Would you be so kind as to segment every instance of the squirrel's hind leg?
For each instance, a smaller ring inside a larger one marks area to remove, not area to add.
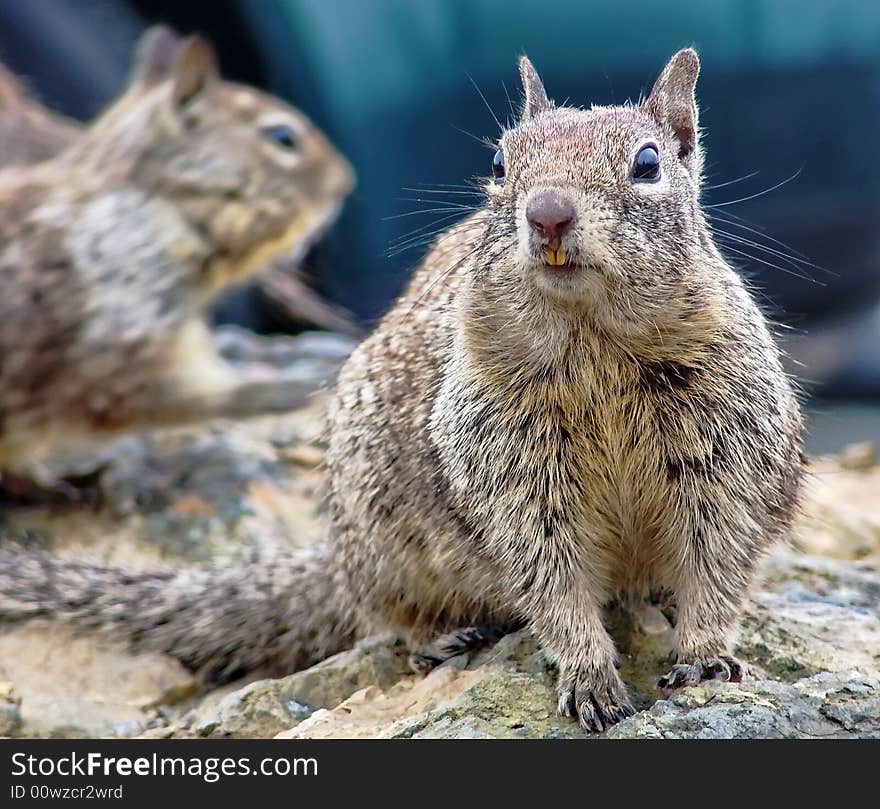
[[[449,659],[493,645],[506,635],[520,629],[525,624],[521,621],[512,621],[504,624],[494,623],[479,624],[462,628],[439,636],[410,656],[409,662],[412,669],[417,673],[426,674]]]

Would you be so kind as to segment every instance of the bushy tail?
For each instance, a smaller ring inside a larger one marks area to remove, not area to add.
[[[354,621],[328,545],[249,558],[223,567],[133,573],[114,567],[58,559],[41,550],[15,543],[0,542],[0,621],[14,621],[37,616],[60,619],[79,627],[104,631],[129,640],[135,649],[167,652],[211,681],[225,682],[255,668],[265,668],[276,674],[287,674],[310,665],[353,644]]]

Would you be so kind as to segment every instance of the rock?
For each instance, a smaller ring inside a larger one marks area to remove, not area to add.
[[[379,686],[373,685],[358,691],[331,710],[318,710],[296,727],[278,734],[275,738],[386,738],[412,734],[412,730],[425,714],[441,705],[447,705],[462,693],[473,681],[481,676],[479,672],[463,672],[451,667],[441,667],[423,678],[411,675],[401,680],[385,692]]]
[[[7,629],[0,635],[0,678],[15,690],[18,710],[4,711],[10,700],[0,690],[0,728],[6,720],[14,722],[7,735],[46,737],[107,736],[129,736],[140,732],[155,718],[157,706],[175,704],[192,695],[196,689],[194,677],[172,658],[153,653],[131,654],[121,645],[87,635],[74,635],[68,628],[41,622],[31,623]],[[4,719],[18,712],[18,718]]]
[[[305,719],[318,709],[337,706],[352,694],[367,685],[381,688],[391,686],[409,671],[407,650],[401,645],[381,638],[370,638],[362,641],[353,649],[333,656],[310,668],[281,679],[256,681],[227,695],[218,703],[197,709],[186,721],[186,727],[198,736],[259,738],[272,736],[291,727]]]
[[[880,554],[880,511],[877,507],[877,494],[880,490],[880,467],[875,466],[855,471],[842,467],[834,459],[823,459],[813,464],[807,483],[803,509],[793,534],[793,546],[805,553],[825,555],[840,559],[861,559]]]
[[[876,450],[873,443],[869,441],[848,445],[837,455],[836,459],[841,468],[856,471],[864,471],[872,469],[876,465],[877,461]]]
[[[262,337],[232,326],[218,328],[215,337],[221,353],[244,372],[300,381],[314,396],[310,404],[291,412],[235,421],[215,421],[187,428],[148,431],[51,460],[29,471],[46,487],[86,485],[90,490],[85,500],[98,500],[99,509],[70,509],[60,513],[46,508],[18,509],[3,514],[4,528],[11,533],[28,531],[46,537],[53,549],[77,557],[87,548],[92,557],[138,569],[155,567],[166,560],[176,563],[200,563],[233,557],[256,547],[310,544],[324,537],[327,529],[319,514],[320,502],[324,392],[355,343],[349,338],[330,333],[305,333],[295,337]]]
[[[880,562],[851,565],[836,563],[830,560],[793,554],[780,554],[768,560],[766,586],[754,594],[747,607],[737,648],[738,653],[776,678],[792,681],[824,671],[860,670],[867,673],[880,671]]]
[[[644,711],[612,728],[603,735],[609,739],[650,738],[749,739],[760,738],[880,738],[880,679],[856,671],[822,672],[791,684],[762,680],[732,684],[713,682],[685,689],[671,699],[657,701],[650,710]]]
[[[581,736],[578,726],[555,716],[555,695],[552,683],[547,678],[537,677],[502,666],[482,665],[472,669],[461,669],[444,664],[423,678],[413,675],[406,677],[386,691],[374,686],[358,691],[334,709],[318,711],[291,730],[279,734],[276,738],[555,738]]]
[[[553,682],[547,678],[538,678],[516,671],[487,668],[474,672],[481,675],[449,706],[440,708],[406,728],[398,736],[417,738],[578,738],[584,735],[577,722],[556,716],[556,694]]]
[[[315,708],[299,701],[289,693],[285,680],[258,680],[229,694],[215,704],[201,707],[190,717],[184,717],[185,724],[196,736],[211,737],[263,738],[272,736],[282,728],[287,728],[311,714]]]
[[[138,570],[171,564],[189,564],[225,560],[253,550],[310,544],[324,538],[327,527],[320,513],[321,472],[317,468],[322,452],[318,442],[322,424],[322,399],[308,407],[287,415],[262,417],[239,423],[216,423],[196,428],[160,431],[120,440],[102,450],[59,461],[41,473],[47,478],[85,474],[86,470],[99,468],[96,484],[101,503],[99,509],[18,509],[4,514],[5,530],[41,535],[59,555],[75,557],[87,556]]]
[[[601,735],[608,738],[679,738],[880,737],[880,560],[854,564],[782,551],[767,561],[762,585],[757,588],[743,620],[736,653],[755,665],[756,678],[739,683],[707,683],[677,692],[671,699],[661,699],[654,683],[667,666],[672,648],[672,626],[662,611],[647,605],[632,615],[610,615],[609,620],[622,651],[621,672],[632,691],[634,704],[642,709],[635,716]],[[406,738],[563,738],[584,736],[574,721],[555,716],[555,677],[528,630],[512,634],[469,659],[449,661],[422,680],[409,675],[388,689],[372,686],[357,692],[334,709],[316,712],[280,738],[385,737]]]

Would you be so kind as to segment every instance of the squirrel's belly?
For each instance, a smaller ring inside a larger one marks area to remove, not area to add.
[[[451,386],[441,391],[435,409],[432,432],[442,470],[459,507],[475,523],[485,527],[483,543],[509,546],[514,536],[524,537],[554,554],[554,546],[578,554],[601,598],[610,598],[622,591],[644,592],[669,582],[671,571],[664,512],[671,502],[660,459],[660,440],[649,420],[621,418],[619,407],[597,405],[590,413],[581,407],[577,418],[556,405],[533,402],[505,410],[478,388]]]
[[[656,464],[636,452],[600,457],[581,465],[578,482],[573,486],[582,496],[573,515],[576,534],[584,550],[584,557],[604,600],[625,596],[646,596],[651,590],[671,586],[674,575],[674,541],[665,528],[670,522],[665,513],[669,506],[669,493],[660,477],[655,471]]]

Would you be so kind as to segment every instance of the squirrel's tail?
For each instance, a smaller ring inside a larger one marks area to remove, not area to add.
[[[220,567],[134,573],[108,566],[62,560],[26,545],[4,542],[0,544],[0,621],[14,621],[39,616],[63,620],[76,626],[103,631],[129,640],[135,649],[164,651],[210,680],[224,682],[258,667],[283,675],[308,666],[351,645],[355,637],[354,619],[328,545],[263,555]]]

